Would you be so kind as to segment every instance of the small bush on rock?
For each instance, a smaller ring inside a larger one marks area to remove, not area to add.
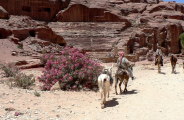
[[[1,67],[0,67],[4,72],[5,77],[12,77],[16,75],[19,71],[19,68],[14,65],[16,64],[10,63],[6,64],[1,64]]]
[[[47,61],[44,68],[42,76],[38,77],[39,81],[43,83],[42,89],[45,90],[50,90],[51,87],[58,81],[59,81],[61,89],[64,90],[74,90],[80,88],[81,86],[85,86],[86,87],[91,88],[97,84],[97,78],[102,69],[100,65],[92,60],[89,59],[89,57],[88,53],[83,53],[80,49],[74,48],[68,48],[66,47],[62,52],[62,56],[58,58],[57,58],[53,55],[45,55],[45,59],[47,59]]]

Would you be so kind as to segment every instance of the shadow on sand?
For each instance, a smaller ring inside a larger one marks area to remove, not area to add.
[[[180,72],[173,72],[175,73],[171,73],[174,74],[180,74]]]
[[[117,98],[113,98],[112,100],[108,101],[106,101],[105,107],[113,107],[119,104],[117,100]]]
[[[160,74],[167,75],[165,74],[167,73],[163,72],[158,73]]]
[[[128,91],[124,93],[122,92],[123,93],[119,95],[124,95],[133,94],[137,94],[138,93],[137,90],[130,90],[132,91]]]

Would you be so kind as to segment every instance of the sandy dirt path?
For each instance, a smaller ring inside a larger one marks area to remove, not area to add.
[[[128,90],[127,94],[115,95],[114,85],[111,87],[110,96],[107,100],[107,103],[104,109],[101,109],[100,102],[100,96],[99,92],[89,91],[72,92],[64,91],[48,92],[36,90],[41,93],[41,97],[36,97],[34,94],[34,90],[26,90],[18,88],[9,89],[9,87],[1,82],[0,87],[0,120],[9,120],[13,119],[20,120],[113,120],[117,119],[122,120],[122,119],[135,120],[158,120],[162,119],[169,120],[182,120],[184,117],[183,110],[184,112],[184,76],[183,69],[181,64],[177,64],[177,69],[176,67],[177,74],[171,74],[171,68],[169,63],[165,64],[161,74],[157,74],[157,67],[150,63],[146,65],[136,65],[134,68],[134,74],[136,78],[133,82],[130,78],[128,85]],[[13,107],[18,111],[23,113],[24,115],[14,116],[15,111],[8,112],[3,109]],[[32,72],[38,75],[41,74],[41,71],[35,70],[27,71]],[[115,72],[116,67],[112,68]],[[118,92],[119,94],[119,87]]]

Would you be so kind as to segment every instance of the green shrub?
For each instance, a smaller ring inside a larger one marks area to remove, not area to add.
[[[23,49],[23,46],[22,48],[19,44],[17,47],[17,48],[22,49]]]
[[[18,73],[17,75],[16,73],[16,76],[15,76],[9,80],[14,82],[14,85],[12,86],[21,87],[25,89],[28,88],[32,85],[33,85],[33,84],[35,81],[34,75],[32,74],[28,76],[24,73]]]
[[[40,94],[40,93],[35,90],[34,95],[38,97],[42,96]]]
[[[3,70],[5,77],[12,77],[16,75],[19,71],[19,68],[14,65],[16,64],[11,63],[7,63],[9,64],[1,64],[1,67],[0,68]]]
[[[182,47],[184,48],[184,33],[183,33],[179,36]]]

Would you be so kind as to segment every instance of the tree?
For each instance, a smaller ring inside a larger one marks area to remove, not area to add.
[[[183,33],[179,36],[181,44],[184,50],[184,33]]]

